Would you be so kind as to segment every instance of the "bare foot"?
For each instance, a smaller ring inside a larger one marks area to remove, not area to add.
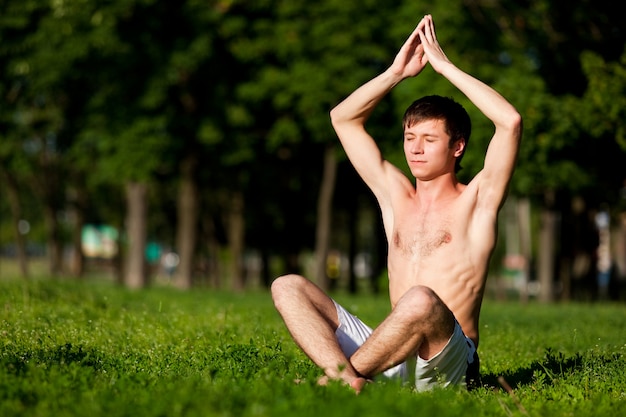
[[[369,382],[366,378],[358,377],[350,382],[345,384],[351,387],[358,395],[364,386]],[[317,383],[322,386],[326,386],[331,379],[325,375],[318,379]]]
[[[349,384],[351,388],[355,391],[357,395],[361,392],[362,388],[366,385],[368,381],[364,378],[360,377],[358,377]]]
[[[317,379],[317,381],[318,385],[322,386],[326,386],[328,383],[330,379],[328,376],[324,375]]]

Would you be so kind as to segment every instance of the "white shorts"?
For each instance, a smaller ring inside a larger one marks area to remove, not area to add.
[[[469,364],[473,363],[476,350],[473,341],[464,335],[460,326],[457,321],[452,335],[444,348],[438,353],[427,360],[423,359],[417,355],[415,362],[415,386],[418,391],[425,391],[431,389],[435,386],[447,386],[451,384],[466,385],[466,372]],[[335,333],[339,343],[346,357],[350,358],[355,351],[359,348],[372,333],[372,329],[355,316],[351,314],[340,305],[335,303],[340,324]],[[387,378],[399,378],[404,381],[409,381],[409,360],[385,371],[382,375]]]

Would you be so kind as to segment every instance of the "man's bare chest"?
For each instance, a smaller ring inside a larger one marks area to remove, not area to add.
[[[455,218],[452,212],[441,212],[437,213],[398,213],[403,215],[398,216],[394,225],[394,230],[392,235],[391,250],[397,251],[398,255],[414,259],[426,259],[436,254],[445,253],[460,237],[459,224],[453,223],[452,219]]]

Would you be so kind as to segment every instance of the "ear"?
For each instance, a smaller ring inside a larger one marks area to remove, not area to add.
[[[456,157],[460,157],[463,153],[465,146],[466,142],[464,138],[457,140],[453,146],[454,152],[454,156]]]

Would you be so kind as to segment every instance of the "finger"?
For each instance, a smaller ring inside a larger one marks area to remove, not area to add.
[[[415,31],[419,33],[424,34],[428,21],[428,15],[425,15],[420,21],[415,30]]]
[[[421,41],[418,35],[419,34],[414,33],[406,40],[404,44],[400,49],[399,53],[402,54],[413,54],[415,50],[421,43]]]
[[[424,16],[420,21],[417,26],[417,29],[423,29],[424,25],[425,27],[426,21],[426,16]]]
[[[423,21],[421,21],[416,27],[409,37],[410,40],[411,38],[412,43],[415,42],[419,43],[421,41],[419,37],[419,32],[422,30],[424,26]]]
[[[436,40],[436,35],[435,24],[433,19],[431,15],[429,15],[430,30],[431,31],[433,40]]]
[[[428,14],[425,18],[425,24],[423,32],[425,36],[425,39],[431,42],[434,40],[434,30],[432,24],[432,20]]]
[[[414,29],[409,38],[409,39],[414,38],[419,42],[421,42],[421,40],[419,36],[419,33],[423,31],[423,27],[424,28],[426,23],[425,18],[422,18],[418,24]]]
[[[421,44],[416,54],[420,63],[422,66],[426,64],[428,61],[428,57],[425,52],[423,44]]]
[[[419,34],[420,40],[422,44],[429,42],[429,38],[428,33],[427,26],[425,26],[420,30]]]
[[[416,56],[417,56],[420,60],[424,53],[424,49],[423,44],[420,43],[416,48],[413,55]]]

